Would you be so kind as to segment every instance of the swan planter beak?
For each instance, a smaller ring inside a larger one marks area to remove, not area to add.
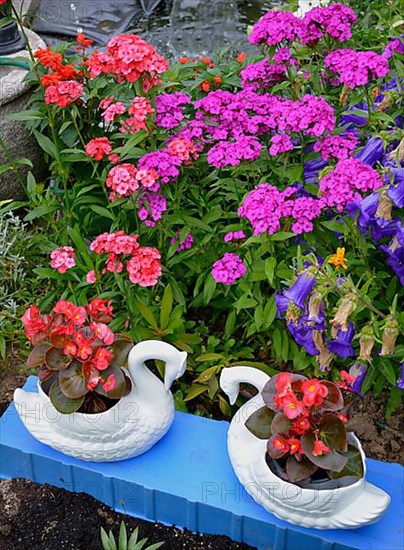
[[[119,400],[112,408],[97,414],[87,414],[75,412],[70,414],[61,414],[56,410],[38,381],[38,393],[28,393],[18,388],[14,393],[14,401],[19,415],[26,428],[39,441],[55,449],[73,457],[88,461],[116,461],[135,457],[147,451],[167,433],[174,419],[174,403],[170,388],[174,380],[182,376],[185,371],[187,354],[164,342],[151,340],[141,342],[132,348],[128,357],[128,370],[126,374],[130,377],[132,384],[131,392]],[[164,384],[146,367],[145,362],[150,359],[156,359],[166,362]]]
[[[358,439],[352,434],[348,434],[348,442],[359,450],[363,466],[363,477],[350,485],[329,489],[302,488],[281,478],[270,469],[266,460],[267,448],[267,440],[259,439],[246,428],[245,422],[253,413],[265,405],[261,393],[270,378],[264,373],[252,367],[229,367],[221,372],[220,386],[228,396],[231,404],[236,402],[240,383],[247,383],[256,387],[259,393],[240,408],[233,418],[228,431],[228,451],[233,468],[240,482],[255,501],[277,517],[294,524],[317,529],[351,529],[375,522],[386,510],[391,500],[388,494],[366,481],[366,468],[365,455]]]

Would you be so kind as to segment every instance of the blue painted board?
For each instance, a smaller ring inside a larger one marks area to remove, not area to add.
[[[204,533],[221,534],[257,547],[261,550],[404,550],[403,509],[404,467],[368,459],[368,479],[392,495],[392,503],[385,516],[375,524],[355,530],[317,530],[294,526],[276,518],[254,502],[244,490],[233,472],[227,453],[226,439],[228,424],[183,413],[177,412],[173,425],[167,435],[148,452],[136,458],[113,463],[86,462],[66,456],[38,442],[28,433],[11,404],[0,420],[0,478],[24,477],[40,483],[47,483],[73,491],[89,493],[114,509],[140,518],[175,525]],[[26,391],[36,391],[36,377],[30,377],[25,386]]]

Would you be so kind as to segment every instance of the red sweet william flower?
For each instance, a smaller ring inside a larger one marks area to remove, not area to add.
[[[272,444],[275,449],[285,453],[289,452],[290,447],[289,446],[288,440],[286,440],[279,436],[275,436],[272,441]]]
[[[133,283],[143,287],[154,286],[162,273],[162,267],[160,261],[161,255],[157,249],[150,247],[139,247],[131,259],[127,262],[126,267],[129,276],[129,280]]]
[[[323,454],[327,454],[332,452],[333,451],[320,440],[316,440],[314,444],[313,455],[318,456],[322,456]]]
[[[242,52],[237,56],[237,60],[239,63],[243,63],[246,59],[247,55],[246,52]]]
[[[312,379],[304,381],[301,385],[301,390],[303,393],[303,404],[309,407],[315,406],[319,406],[323,402],[323,398],[328,395],[328,390],[326,386],[321,383],[318,379]]]
[[[86,155],[92,158],[97,161],[101,161],[105,155],[109,155],[112,151],[112,145],[110,141],[107,137],[102,137],[98,138],[95,138],[90,141],[85,146]]]

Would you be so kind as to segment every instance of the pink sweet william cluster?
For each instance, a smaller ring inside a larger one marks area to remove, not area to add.
[[[146,191],[142,192],[137,202],[139,219],[148,227],[154,227],[157,221],[161,219],[163,212],[167,211],[167,201],[165,196],[158,192],[152,192]]]
[[[349,202],[356,200],[362,200],[361,193],[376,190],[383,186],[383,181],[378,172],[366,164],[357,159],[349,158],[338,162],[335,168],[320,180],[319,184],[319,188],[321,200],[324,206],[329,207],[335,207],[340,213],[344,210]]]
[[[244,160],[252,161],[259,157],[262,149],[262,144],[255,138],[247,136],[244,136],[234,141],[220,141],[208,150],[208,163],[218,169],[225,166],[237,166]]]
[[[146,189],[152,189],[156,187],[156,182],[158,175],[155,170],[142,169],[138,170],[135,166],[130,163],[123,163],[112,168],[108,173],[106,182],[106,186],[112,190],[109,197],[112,202],[118,196],[119,198],[132,196],[141,186]]]
[[[292,42],[298,38],[301,32],[301,20],[290,12],[286,11],[284,12],[276,9],[268,12],[254,25],[251,33],[248,38],[252,44],[260,44],[265,43],[270,46],[274,46],[284,42]]]
[[[343,160],[353,156],[355,148],[359,145],[359,141],[353,132],[349,132],[342,136],[327,136],[317,141],[314,146],[314,152],[320,152],[323,159],[327,161],[333,159]]]
[[[333,73],[337,75],[339,83],[351,89],[368,84],[370,81],[387,76],[390,70],[388,60],[380,55],[373,51],[359,51],[348,49],[337,49],[327,55],[324,62],[326,67]]]
[[[73,248],[69,246],[64,246],[56,249],[51,252],[51,259],[50,266],[54,269],[56,269],[59,273],[64,274],[67,270],[72,268],[76,266],[75,257],[75,253]]]
[[[67,80],[51,86],[47,87],[45,91],[45,102],[48,104],[56,104],[61,108],[65,108],[84,95],[83,90],[83,85],[77,81],[71,80]]]
[[[140,130],[147,130],[147,126],[146,123],[148,115],[154,114],[155,111],[152,106],[149,100],[143,97],[136,97],[133,98],[130,106],[128,112],[131,116],[124,121],[120,129],[120,132],[130,134],[135,133]]]
[[[101,137],[99,138],[95,138],[88,142],[85,147],[86,155],[91,158],[97,161],[102,161],[106,156],[111,162],[115,163],[119,161],[119,155],[112,153],[113,148],[110,140],[106,137]]]
[[[113,37],[108,43],[106,52],[101,52],[96,49],[87,61],[87,67],[92,78],[96,77],[102,74],[116,76],[119,82],[125,81],[134,82],[142,78],[144,91],[147,91],[159,82],[159,76],[169,68],[168,62],[160,55],[156,51],[153,46],[146,42],[137,35],[129,34],[124,34]]]
[[[138,235],[128,235],[123,231],[119,231],[115,233],[104,233],[98,236],[90,245],[90,249],[99,255],[109,254],[108,255],[103,273],[110,272],[121,273],[124,268],[124,257],[130,257],[126,261],[126,270],[129,276],[129,280],[133,283],[143,287],[154,286],[162,272],[160,261],[161,256],[158,250],[151,247],[141,247],[138,243]]]
[[[233,283],[240,278],[246,274],[247,270],[241,258],[237,254],[231,253],[225,253],[223,257],[215,262],[213,265],[212,272],[213,279],[218,283],[222,283],[228,285]]]
[[[228,232],[224,237],[224,242],[228,242],[242,240],[245,238],[245,234],[244,231],[240,230],[238,231],[232,232]]]
[[[270,142],[271,140],[271,146],[268,153],[272,156],[276,156],[283,153],[293,150],[294,146],[292,140],[288,135],[284,134],[277,134],[272,136]]]

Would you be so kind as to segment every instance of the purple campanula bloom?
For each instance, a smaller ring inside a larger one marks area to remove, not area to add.
[[[355,154],[356,158],[369,165],[372,166],[379,160],[381,159],[384,153],[383,139],[373,136],[367,141],[367,142],[363,149],[356,155]]]
[[[358,220],[358,227],[362,233],[366,234],[367,230],[371,224],[374,216],[377,210],[380,198],[380,194],[376,193],[372,193],[360,201],[353,201],[347,204],[347,208],[351,216],[354,216],[357,211],[359,211]]]
[[[390,236],[394,236],[396,234],[398,221],[397,219],[392,220],[392,221],[381,218],[374,218],[373,223],[371,227],[371,235],[375,242],[377,242],[384,237]]]
[[[278,314],[278,318],[282,318],[282,314],[286,312],[287,311],[290,300],[287,298],[282,294],[281,294],[277,291],[275,291],[275,306],[276,304]]]
[[[397,381],[397,386],[399,389],[404,390],[404,361],[401,365],[401,376]]]
[[[319,355],[319,351],[316,347],[313,340],[313,328],[309,326],[309,324],[307,321],[307,314],[298,319],[297,323],[291,322],[287,322],[287,327],[289,331],[292,335],[297,344],[303,346],[307,352],[311,355]]]
[[[319,157],[309,161],[305,163],[304,168],[304,175],[306,183],[315,183],[317,182],[320,171],[327,166],[328,163]]]
[[[355,363],[349,371],[349,374],[355,377],[355,381],[351,385],[352,392],[362,398],[361,392],[362,386],[367,374],[367,368],[363,364],[359,363]]]
[[[328,341],[328,346],[330,351],[343,358],[351,356],[355,354],[355,350],[351,347],[351,343],[354,335],[354,326],[352,322],[349,322],[347,331],[343,331],[339,328],[336,338]]]
[[[305,301],[308,296],[312,290],[315,284],[316,280],[315,276],[310,274],[306,272],[300,275],[296,281],[288,290],[284,291],[283,295],[290,300],[296,305],[300,308],[303,309],[305,305]]]
[[[404,177],[403,180],[397,185],[392,186],[387,190],[387,194],[388,196],[398,208],[403,208],[404,206]]]

